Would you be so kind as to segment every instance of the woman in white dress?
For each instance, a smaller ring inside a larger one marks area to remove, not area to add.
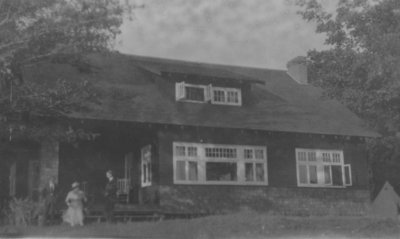
[[[63,217],[63,221],[68,223],[72,226],[78,225],[83,226],[83,221],[84,217],[83,212],[83,203],[87,201],[87,199],[84,192],[79,189],[79,183],[75,181],[72,185],[72,189],[68,194],[65,200],[68,207],[67,211],[64,213]]]

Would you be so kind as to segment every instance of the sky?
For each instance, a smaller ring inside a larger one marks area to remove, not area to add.
[[[324,35],[315,33],[315,24],[306,22],[296,12],[300,9],[288,0],[131,0],[138,4],[144,4],[144,8],[135,9],[133,21],[125,21],[121,28],[122,32],[117,41],[116,49],[123,53],[192,61],[267,68],[274,69],[286,69],[286,63],[293,58],[301,55],[305,56],[308,50],[315,49],[319,50],[327,48],[324,44]]]

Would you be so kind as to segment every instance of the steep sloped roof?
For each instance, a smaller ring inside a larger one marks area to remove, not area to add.
[[[321,90],[309,85],[299,85],[288,76],[286,71],[199,63],[117,54],[106,55],[94,55],[88,56],[88,61],[96,70],[92,73],[82,73],[70,66],[52,63],[43,64],[27,70],[26,76],[36,78],[52,78],[70,80],[82,79],[94,81],[105,91],[100,105],[90,105],[92,110],[85,112],[73,113],[69,116],[80,118],[184,125],[249,129],[290,132],[356,136],[374,137],[379,135],[367,129],[358,117],[336,101],[321,98]],[[250,101],[242,107],[192,103],[176,102],[174,96],[168,93],[165,87],[155,84],[157,80],[165,81],[162,72],[176,72],[191,75],[198,74],[214,78],[221,78],[252,82],[252,93]]]
[[[161,61],[158,61],[153,58],[145,57],[140,57],[140,60],[136,61],[135,64],[151,72],[161,76],[166,73],[173,73],[180,74],[201,76],[206,77],[211,77],[215,80],[221,79],[225,79],[243,81],[263,84],[263,81],[256,78],[241,74],[240,72],[233,72],[218,66],[219,65],[203,64],[196,63],[190,62],[186,62],[180,61],[178,64],[177,61],[169,60],[165,59]]]

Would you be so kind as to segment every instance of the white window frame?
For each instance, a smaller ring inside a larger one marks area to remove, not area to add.
[[[212,86],[211,84],[207,85],[201,85],[185,83],[184,81],[180,82],[176,82],[175,87],[175,95],[176,101],[180,101],[196,103],[202,103],[211,102],[211,104],[226,105],[237,106],[241,106],[242,104],[242,98],[241,89],[237,88],[217,87]],[[204,95],[204,101],[196,100],[194,100],[186,98],[186,87],[190,87],[199,88],[203,89]],[[224,102],[214,100],[214,90],[223,91],[224,93],[224,98],[225,98]],[[228,93],[231,92],[237,93],[238,97],[238,102],[228,102]]]
[[[345,186],[352,186],[352,178],[351,165],[349,164],[344,164],[344,167],[343,172],[345,178],[345,176],[346,169],[348,170],[349,174],[349,183],[346,183],[346,177],[344,183]]]
[[[352,186],[351,164],[344,164],[344,158],[342,150],[331,150],[315,149],[295,148],[296,157],[297,186],[302,187],[313,187],[336,188],[343,188],[347,186]],[[341,170],[342,181],[343,185],[333,185],[332,170],[332,166],[339,166]],[[317,170],[317,183],[310,183],[310,166],[316,166]],[[300,175],[300,166],[306,166],[307,176],[306,183],[301,182]],[[325,167],[328,166],[330,171],[328,176],[329,181],[330,182],[326,183]],[[345,170],[348,170],[349,174],[349,181],[350,182],[346,183],[346,179]],[[316,157],[310,160],[309,154],[315,154]],[[300,158],[300,153],[302,155]]]
[[[191,184],[224,185],[268,185],[267,149],[265,146],[243,145],[208,144],[180,142],[173,142],[173,172],[174,184]],[[206,180],[206,165],[208,162],[221,163],[236,163],[236,181]],[[206,148],[231,149],[236,150],[236,154],[232,154],[227,157],[223,157],[223,155],[216,157],[210,157],[206,156]],[[246,181],[245,165],[250,163],[253,164],[254,181]],[[189,163],[194,161],[197,165],[197,180],[189,180],[190,175],[189,168]],[[256,172],[256,164],[262,164],[263,176],[264,181],[257,181]],[[180,163],[184,162],[184,179],[179,179],[177,174],[178,162]],[[244,158],[244,149],[253,150],[253,158]],[[193,147],[197,149],[197,155],[188,156],[188,147]],[[177,147],[184,147],[185,155],[177,155]],[[262,158],[255,158],[255,151],[257,150],[262,151]]]
[[[183,82],[177,82],[176,85],[176,100],[179,101],[191,102],[200,103],[204,103],[210,100],[211,99],[210,92],[211,85],[204,85],[190,84]],[[203,96],[204,100],[203,101],[199,100],[188,99],[186,96],[186,87],[190,87],[202,89],[203,91]]]
[[[212,104],[228,105],[241,106],[242,104],[241,90],[236,88],[217,87],[212,87],[212,94],[211,100]],[[216,101],[214,98],[214,91],[220,91],[224,93],[224,101]],[[237,94],[238,98],[238,102],[229,102],[228,99],[228,92],[238,93]]]
[[[152,185],[152,165],[151,161],[152,155],[152,149],[151,145],[147,145],[141,148],[141,187],[147,187]]]

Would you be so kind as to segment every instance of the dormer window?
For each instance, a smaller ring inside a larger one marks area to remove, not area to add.
[[[237,105],[241,105],[241,93],[240,89],[230,88],[216,87],[212,87],[212,103],[215,104],[220,104]]]
[[[185,88],[185,99],[195,101],[204,102],[205,100],[205,92],[206,88],[204,87],[194,86],[190,86],[186,85]]]
[[[205,86],[207,85],[200,85],[190,84],[183,82],[177,82],[176,85],[176,100],[179,101],[185,101],[202,103],[206,102],[210,100],[211,85]]]
[[[211,102],[212,104],[229,105],[235,105],[239,106],[242,104],[241,95],[241,90],[236,88],[215,87],[211,85],[202,85],[190,84],[183,82],[176,82],[176,101],[183,101],[200,103]]]

